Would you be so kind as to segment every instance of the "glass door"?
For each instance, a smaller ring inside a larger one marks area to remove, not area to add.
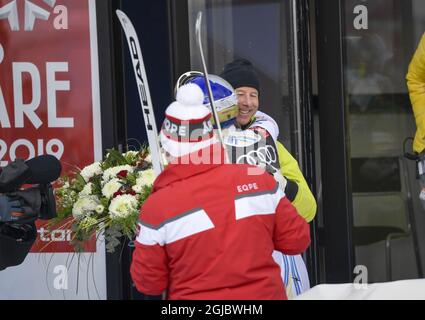
[[[278,123],[280,133],[278,138],[292,155],[297,159],[307,181],[311,186],[313,181],[313,158],[311,140],[312,132],[310,115],[310,84],[308,28],[308,16],[307,1],[293,0],[289,1],[269,0],[258,1],[250,0],[188,0],[188,22],[190,39],[189,44],[190,70],[203,71],[199,50],[195,41],[195,23],[198,12],[203,11],[203,42],[208,71],[213,74],[220,74],[226,64],[238,58],[243,58],[251,61],[259,77],[261,89],[259,110],[268,114]],[[311,284],[316,284],[314,222],[312,222],[312,245],[306,255]]]
[[[414,136],[416,128],[406,82],[406,76],[409,64],[420,38],[425,31],[425,3],[420,0],[375,0],[371,1],[351,0],[319,0],[310,2],[316,5],[317,35],[318,101],[320,129],[321,179],[323,202],[323,209],[320,215],[323,220],[321,243],[324,252],[321,258],[325,270],[322,282],[349,282],[357,279],[361,273],[363,282],[378,282],[423,277],[423,267],[425,252],[425,215],[418,198],[419,191],[415,173],[415,162],[404,158],[404,152],[413,150],[410,138]]]
[[[414,136],[416,128],[406,85],[406,75],[409,63],[417,43],[425,29],[425,3],[421,1],[381,0],[368,1],[344,0],[343,4],[345,61],[343,66],[345,85],[344,95],[348,110],[348,147],[350,159],[353,211],[353,243],[355,247],[356,264],[367,266],[369,282],[387,281],[423,277],[420,249],[425,250],[425,239],[419,239],[425,226],[423,218],[423,209],[418,206],[418,196],[417,183],[414,173],[414,162],[403,158],[405,139]],[[405,147],[407,151],[411,151],[411,141]]]
[[[190,63],[192,70],[202,71],[202,65],[198,48],[194,38],[196,15],[201,9],[204,13],[203,26],[203,41],[208,71],[213,74],[220,74],[225,64],[237,58],[245,58],[252,62],[260,78],[261,89],[260,110],[272,116],[278,124],[280,129],[280,139],[288,150],[294,151],[296,155],[300,156],[296,126],[299,116],[299,99],[296,84],[294,45],[295,40],[292,33],[293,27],[293,1],[283,1],[271,0],[263,1],[241,0],[188,0],[188,16],[190,40]]]

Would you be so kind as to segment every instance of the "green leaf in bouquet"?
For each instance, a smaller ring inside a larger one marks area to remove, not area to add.
[[[109,149],[107,150],[108,154],[106,158],[101,165],[102,169],[105,170],[112,167],[129,164],[126,159],[118,150],[113,149]]]
[[[84,251],[84,243],[89,240],[92,239],[90,238],[94,235],[95,229],[90,232],[80,229],[79,226],[74,224],[71,228],[73,232],[73,236],[71,241],[70,243],[74,248],[76,252],[80,252]]]
[[[139,158],[140,151],[138,151],[128,150],[124,155],[125,158],[128,165],[135,166]]]
[[[148,197],[152,192],[153,188],[153,185],[146,185],[142,187],[142,192],[140,194],[139,199],[139,203],[142,204],[143,204]]]
[[[49,225],[53,226],[58,224],[72,215],[72,207],[67,207],[65,208],[57,208],[56,213],[56,217],[52,219],[49,221]]]
[[[102,195],[102,179],[101,175],[96,175],[91,179],[92,185],[92,194],[97,195]]]
[[[103,204],[103,207],[107,210],[110,204],[110,199],[109,199],[105,197],[101,197],[100,200],[102,206]]]
[[[119,226],[117,225],[111,225],[110,227],[106,228],[104,233],[105,237],[105,245],[107,252],[112,253],[114,252],[116,247],[121,244],[120,239],[122,238],[123,234],[122,234]]]
[[[86,184],[86,182],[82,176],[80,175],[82,174],[77,173],[75,177],[75,180],[73,186],[74,189],[79,192],[83,189]]]
[[[81,220],[78,224],[80,229],[84,232],[88,234],[92,234],[97,228],[97,227],[99,224],[100,223],[99,220],[93,217],[88,216]]]
[[[128,173],[126,178],[127,182],[128,185],[133,186],[136,184],[137,177],[137,173]]]
[[[126,217],[125,218],[117,219],[111,222],[111,226],[112,228],[120,230],[121,235],[123,235],[129,238],[130,239],[134,237],[136,230],[137,222],[139,214],[138,210]]]
[[[111,225],[110,227],[105,230],[105,239],[107,239],[109,237],[113,237],[118,238],[123,236],[123,235],[120,229],[119,225]]]

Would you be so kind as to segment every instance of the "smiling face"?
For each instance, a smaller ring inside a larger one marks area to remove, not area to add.
[[[238,106],[239,110],[238,115],[236,119],[237,123],[242,126],[248,124],[253,116],[257,112],[259,105],[259,96],[258,92],[255,88],[247,87],[240,87],[235,90],[238,102]]]

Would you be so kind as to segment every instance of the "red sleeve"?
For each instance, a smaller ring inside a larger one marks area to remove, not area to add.
[[[135,248],[130,269],[131,276],[138,291],[148,295],[161,295],[168,286],[168,267],[167,258],[164,247],[158,244],[152,245],[145,245],[135,241]]]
[[[275,249],[289,255],[295,255],[304,252],[310,244],[310,233],[309,224],[297,212],[295,208],[286,197],[285,197],[280,200],[276,210],[276,226],[274,232],[274,239]]]
[[[163,220],[163,216],[160,211],[156,210],[158,202],[155,199],[155,193],[145,201],[140,212],[138,226],[139,230],[135,242],[135,247],[130,268],[131,277],[138,291],[148,295],[161,295],[168,287],[168,279],[169,275],[168,264],[168,258],[165,250],[163,234],[157,227]]]

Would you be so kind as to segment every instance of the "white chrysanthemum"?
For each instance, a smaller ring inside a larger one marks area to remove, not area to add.
[[[111,219],[124,218],[128,217],[131,214],[138,210],[138,202],[137,200],[134,196],[126,194],[118,196],[112,200],[110,205],[109,207],[109,211],[111,218]]]
[[[156,177],[155,173],[153,169],[147,169],[149,170],[140,171],[138,175],[139,176],[137,180],[142,179],[141,184],[144,185],[152,185],[154,182],[156,178]]]
[[[103,212],[105,208],[103,205],[99,204],[96,208],[95,211],[99,214],[103,213]]]
[[[80,172],[81,175],[87,183],[94,175],[98,175],[102,173],[102,170],[100,166],[100,162],[96,162],[86,167]]]
[[[132,188],[136,193],[140,193],[142,190],[144,186],[148,186],[152,185],[155,179],[155,174],[152,168],[144,171],[140,171],[138,174],[138,178],[136,179],[136,183]]]
[[[112,197],[114,193],[118,191],[122,186],[122,184],[119,179],[115,178],[106,183],[102,189],[102,194],[108,199]]]
[[[92,186],[94,185],[90,182],[86,184],[83,189],[79,194],[79,196],[88,196],[92,194]]]
[[[142,191],[142,185],[138,184],[137,185],[137,181],[136,181],[136,185],[132,186],[133,191],[135,191],[137,193],[141,193]]]
[[[132,173],[134,169],[132,166],[128,165],[121,165],[123,166],[118,166],[107,169],[103,174],[103,183],[106,183],[110,180],[116,177],[119,172],[125,170],[129,172],[130,173]]]
[[[97,197],[95,196],[85,196],[79,198],[74,205],[72,211],[73,217],[77,219],[81,219],[93,213],[96,209],[96,208],[100,203]]]

